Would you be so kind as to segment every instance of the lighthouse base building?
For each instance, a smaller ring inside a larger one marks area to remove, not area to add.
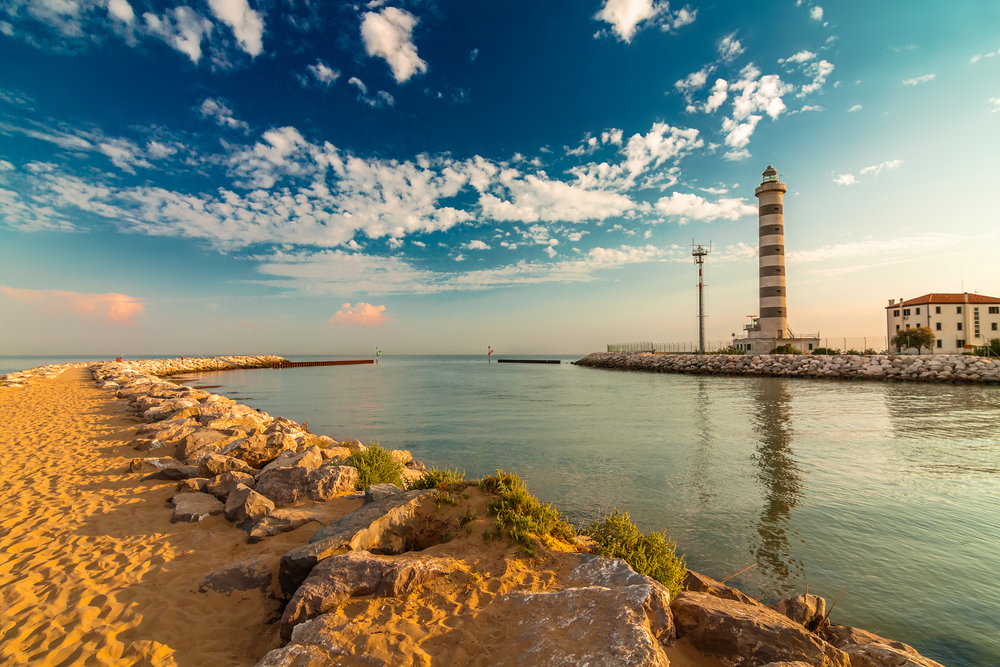
[[[802,353],[808,353],[819,347],[819,333],[796,334],[788,327],[788,322],[783,223],[783,195],[787,190],[785,184],[781,183],[775,168],[770,164],[763,173],[762,183],[754,190],[759,202],[759,315],[751,317],[751,323],[745,326],[742,335],[733,334],[733,346],[740,351],[753,354],[770,354],[778,347],[789,346]]]

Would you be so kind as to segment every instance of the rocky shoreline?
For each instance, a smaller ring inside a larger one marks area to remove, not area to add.
[[[597,556],[584,540],[535,539],[537,553],[527,559],[513,542],[503,541],[492,494],[473,483],[456,488],[407,490],[383,483],[355,492],[359,470],[344,463],[364,445],[312,434],[302,425],[255,410],[225,397],[160,379],[163,375],[209,370],[268,367],[279,357],[229,357],[214,359],[159,360],[86,364],[98,386],[125,403],[120,410],[141,424],[131,445],[141,454],[129,463],[138,483],[177,484],[171,497],[172,521],[198,523],[221,513],[252,544],[317,521],[321,524],[308,540],[275,560],[245,559],[206,574],[201,592],[267,591],[281,599],[280,646],[262,656],[257,667],[346,664],[567,665],[778,667],[941,667],[906,645],[854,628],[830,624],[824,599],[804,593],[769,607],[718,581],[689,571],[685,591],[673,598],[661,583],[635,572],[625,561]],[[427,470],[406,451],[393,451],[409,482],[421,479]],[[13,386],[52,377],[77,364],[24,371],[12,380]],[[331,520],[325,505],[345,502],[346,511]],[[447,653],[432,651],[447,638],[454,644]]]
[[[660,355],[647,352],[635,353],[599,353],[591,354],[575,363],[580,366],[609,369],[690,374],[798,377],[822,379],[868,380],[971,384],[1000,384],[1000,360],[965,355],[799,355],[783,354],[761,355],[713,355],[679,354]]]

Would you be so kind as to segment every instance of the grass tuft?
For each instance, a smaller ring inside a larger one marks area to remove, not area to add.
[[[574,544],[576,540],[576,532],[552,504],[543,504],[530,493],[518,475],[497,470],[495,475],[486,477],[478,483],[479,489],[497,497],[489,505],[489,511],[495,515],[494,525],[497,533],[484,534],[484,540],[494,536],[499,538],[506,528],[511,543],[518,543],[527,556],[532,557],[536,556],[536,549],[532,534],[547,545],[553,537]]]
[[[672,600],[683,591],[687,571],[683,556],[676,557],[676,544],[661,532],[642,533],[630,520],[628,513],[620,513],[616,508],[614,514],[607,516],[605,520],[592,523],[583,532],[597,542],[600,554],[607,557],[623,559],[637,572],[648,576],[662,583],[669,591]]]
[[[359,478],[355,488],[360,491],[373,484],[390,483],[404,489],[404,483],[401,475],[403,468],[402,464],[393,459],[390,453],[377,443],[373,443],[363,450],[354,452],[352,456],[344,462],[344,465],[355,467],[359,472]]]
[[[420,478],[412,483],[409,489],[438,489],[440,492],[457,494],[462,491],[471,483],[464,480],[465,471],[442,469],[434,467],[429,470]]]

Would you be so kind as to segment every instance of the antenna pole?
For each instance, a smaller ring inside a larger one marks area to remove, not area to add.
[[[705,336],[706,332],[705,317],[705,307],[703,277],[703,271],[704,259],[711,251],[711,242],[707,250],[704,245],[696,244],[692,241],[692,255],[698,267],[698,293],[699,325],[699,345],[698,350],[701,354],[705,352]]]

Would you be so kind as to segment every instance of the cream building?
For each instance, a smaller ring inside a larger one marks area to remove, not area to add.
[[[907,300],[890,299],[886,308],[887,322],[887,335],[890,341],[899,330],[918,327],[929,327],[936,337],[933,354],[959,354],[975,347],[989,344],[992,339],[1000,338],[1000,298],[967,293],[933,293]]]

